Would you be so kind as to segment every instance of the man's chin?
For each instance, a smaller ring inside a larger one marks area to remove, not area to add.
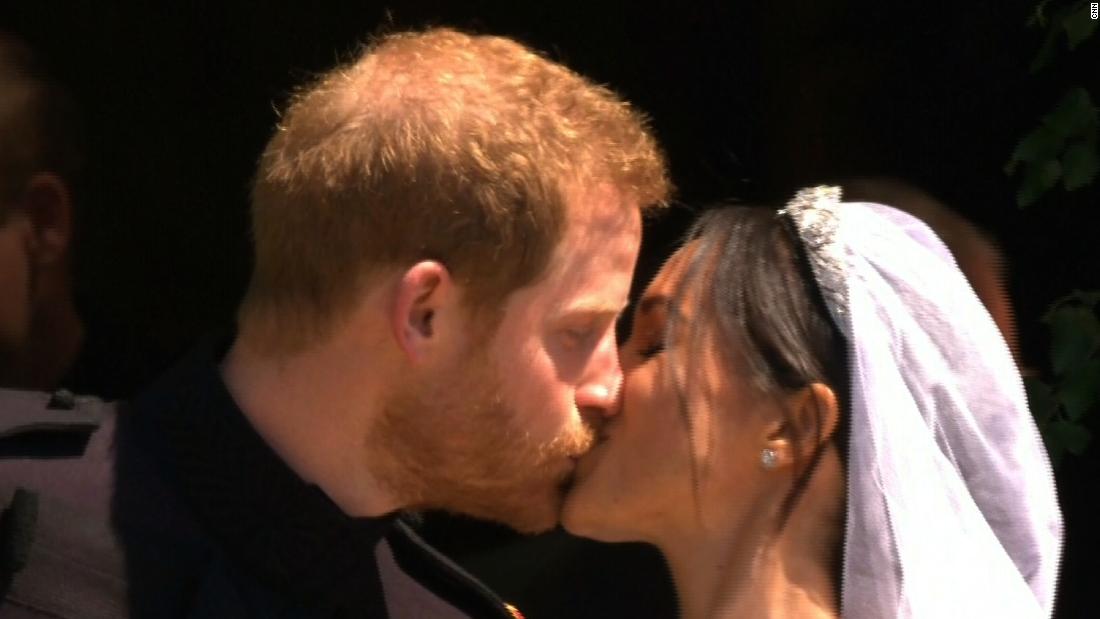
[[[502,524],[522,534],[529,535],[539,534],[552,530],[560,524],[561,512],[565,498],[565,491],[568,480],[563,477],[515,492],[509,499],[501,500],[499,493],[479,506],[467,505],[465,509],[458,510],[472,516]]]
[[[520,502],[514,505],[498,520],[521,534],[534,535],[550,531],[559,525],[564,499],[564,494],[561,483],[546,487],[546,486],[523,497]]]
[[[518,496],[519,500],[512,506],[507,517],[501,521],[518,532],[525,534],[537,534],[549,531],[557,527],[561,522],[561,518],[567,495],[574,482],[575,458],[562,458],[561,465],[555,475],[537,485],[533,485],[526,491]]]

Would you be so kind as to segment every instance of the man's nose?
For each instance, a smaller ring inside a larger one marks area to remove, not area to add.
[[[614,333],[610,333],[600,344],[594,353],[582,383],[578,388],[576,394],[576,406],[583,411],[596,412],[604,416],[614,415],[618,410],[618,403],[623,380]]]

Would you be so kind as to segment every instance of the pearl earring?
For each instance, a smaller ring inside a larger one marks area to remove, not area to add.
[[[778,454],[774,449],[768,448],[764,448],[761,453],[761,464],[766,469],[774,469],[778,462]]]

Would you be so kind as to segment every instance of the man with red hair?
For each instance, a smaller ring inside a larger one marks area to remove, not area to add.
[[[102,416],[83,453],[86,466],[112,468],[114,492],[109,510],[123,562],[88,561],[100,574],[126,582],[125,610],[135,616],[512,616],[510,607],[427,545],[406,522],[405,510],[436,508],[497,521],[530,533],[554,527],[575,460],[593,441],[594,429],[614,407],[621,378],[615,339],[615,320],[625,307],[640,242],[642,210],[663,203],[669,191],[665,162],[641,115],[614,94],[509,39],[437,29],[382,37],[352,62],[329,72],[294,96],[260,159],[252,194],[254,269],[234,333],[201,346],[116,419]],[[58,602],[37,594],[53,577],[32,557],[12,578],[8,604],[68,616]],[[10,466],[32,490],[33,466]],[[41,489],[43,514],[55,498]]]

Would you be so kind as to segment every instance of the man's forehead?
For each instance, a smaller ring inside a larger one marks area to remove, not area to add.
[[[560,261],[556,266],[554,276],[549,278],[544,289],[548,303],[548,313],[555,317],[578,316],[617,316],[627,307],[637,248],[626,239],[612,239],[599,248],[587,248]]]
[[[564,234],[554,250],[544,276],[522,296],[540,307],[535,311],[553,316],[610,314],[617,315],[625,308],[641,239],[640,210],[624,203],[615,192],[608,190],[569,193],[569,213]]]
[[[631,224],[636,217],[640,223],[640,205],[625,192],[606,182],[581,184],[574,182],[565,187],[564,196],[566,203],[566,215],[569,228],[581,231],[609,227],[618,229]]]

